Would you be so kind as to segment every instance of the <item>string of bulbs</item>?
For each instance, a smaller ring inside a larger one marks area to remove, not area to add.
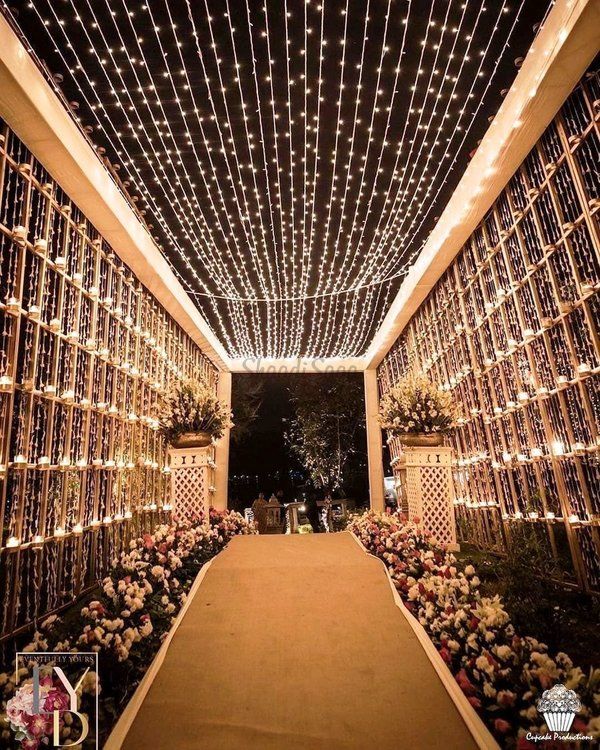
[[[33,0],[27,6],[51,42],[56,62],[68,74],[101,142],[116,155],[158,228],[157,237],[185,285],[232,357],[356,356],[364,353],[431,229],[433,213],[453,182],[452,174],[489,104],[490,89],[503,62],[527,0],[488,6],[473,0],[432,0],[426,15],[415,1],[336,0],[182,1],[178,6],[165,0],[67,0],[60,8],[48,0]]]

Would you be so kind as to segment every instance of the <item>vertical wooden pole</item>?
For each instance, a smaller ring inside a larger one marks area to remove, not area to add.
[[[222,438],[216,443],[215,450],[215,491],[213,501],[215,509],[224,510],[228,508],[228,486],[230,430],[227,430]],[[231,407],[232,380],[232,374],[229,372],[219,372],[218,380],[217,395],[219,399]]]
[[[375,369],[364,370],[364,382],[368,459],[370,507],[375,510],[384,511],[384,484],[383,461],[382,431],[378,422],[379,404],[379,398],[377,378],[377,374]]]

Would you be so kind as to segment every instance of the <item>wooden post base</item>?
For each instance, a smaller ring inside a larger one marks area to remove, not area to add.
[[[406,491],[409,519],[419,517],[424,527],[432,533],[439,543],[452,551],[458,551],[454,510],[454,490],[452,474],[452,448],[446,447],[404,447],[403,452],[405,457],[406,477]]]
[[[202,513],[207,516],[214,491],[213,480],[214,471],[213,446],[202,448],[170,448],[169,453],[169,459],[171,475],[171,501],[173,512],[173,519],[177,521],[197,519]]]

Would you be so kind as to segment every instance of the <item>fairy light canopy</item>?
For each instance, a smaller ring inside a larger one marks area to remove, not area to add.
[[[363,356],[436,221],[516,73],[514,59],[525,54],[550,3],[537,0],[430,0],[198,0],[145,0],[36,0],[1,5],[66,97],[75,118],[119,170],[158,243],[186,289],[232,358],[354,357]]]

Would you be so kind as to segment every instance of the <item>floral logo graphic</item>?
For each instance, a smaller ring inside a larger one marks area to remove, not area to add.
[[[90,735],[90,714],[81,708],[81,692],[93,693],[97,698],[97,653],[35,653],[29,652],[17,654],[16,680],[20,682],[20,678],[31,673],[31,677],[26,678],[6,705],[6,716],[17,741],[21,743],[22,750],[36,750],[41,747],[80,746]],[[96,723],[98,715],[96,702]],[[97,739],[97,725],[95,734]]]
[[[49,675],[39,678],[39,691],[35,696],[33,683],[26,684],[19,688],[14,697],[7,703],[7,714],[11,727],[15,733],[15,739],[21,741],[22,747],[28,750],[38,747],[40,743],[47,744],[49,738],[54,735],[54,712],[58,712],[58,720],[59,732],[64,722],[60,714],[69,709],[69,697],[67,693],[61,686],[58,680],[53,680]],[[39,702],[39,707],[34,706],[34,702]]]
[[[576,714],[581,708],[581,702],[574,691],[566,688],[563,684],[556,684],[551,689],[545,690],[537,703],[538,712],[543,715],[549,730],[555,732],[568,732],[570,729]]]

